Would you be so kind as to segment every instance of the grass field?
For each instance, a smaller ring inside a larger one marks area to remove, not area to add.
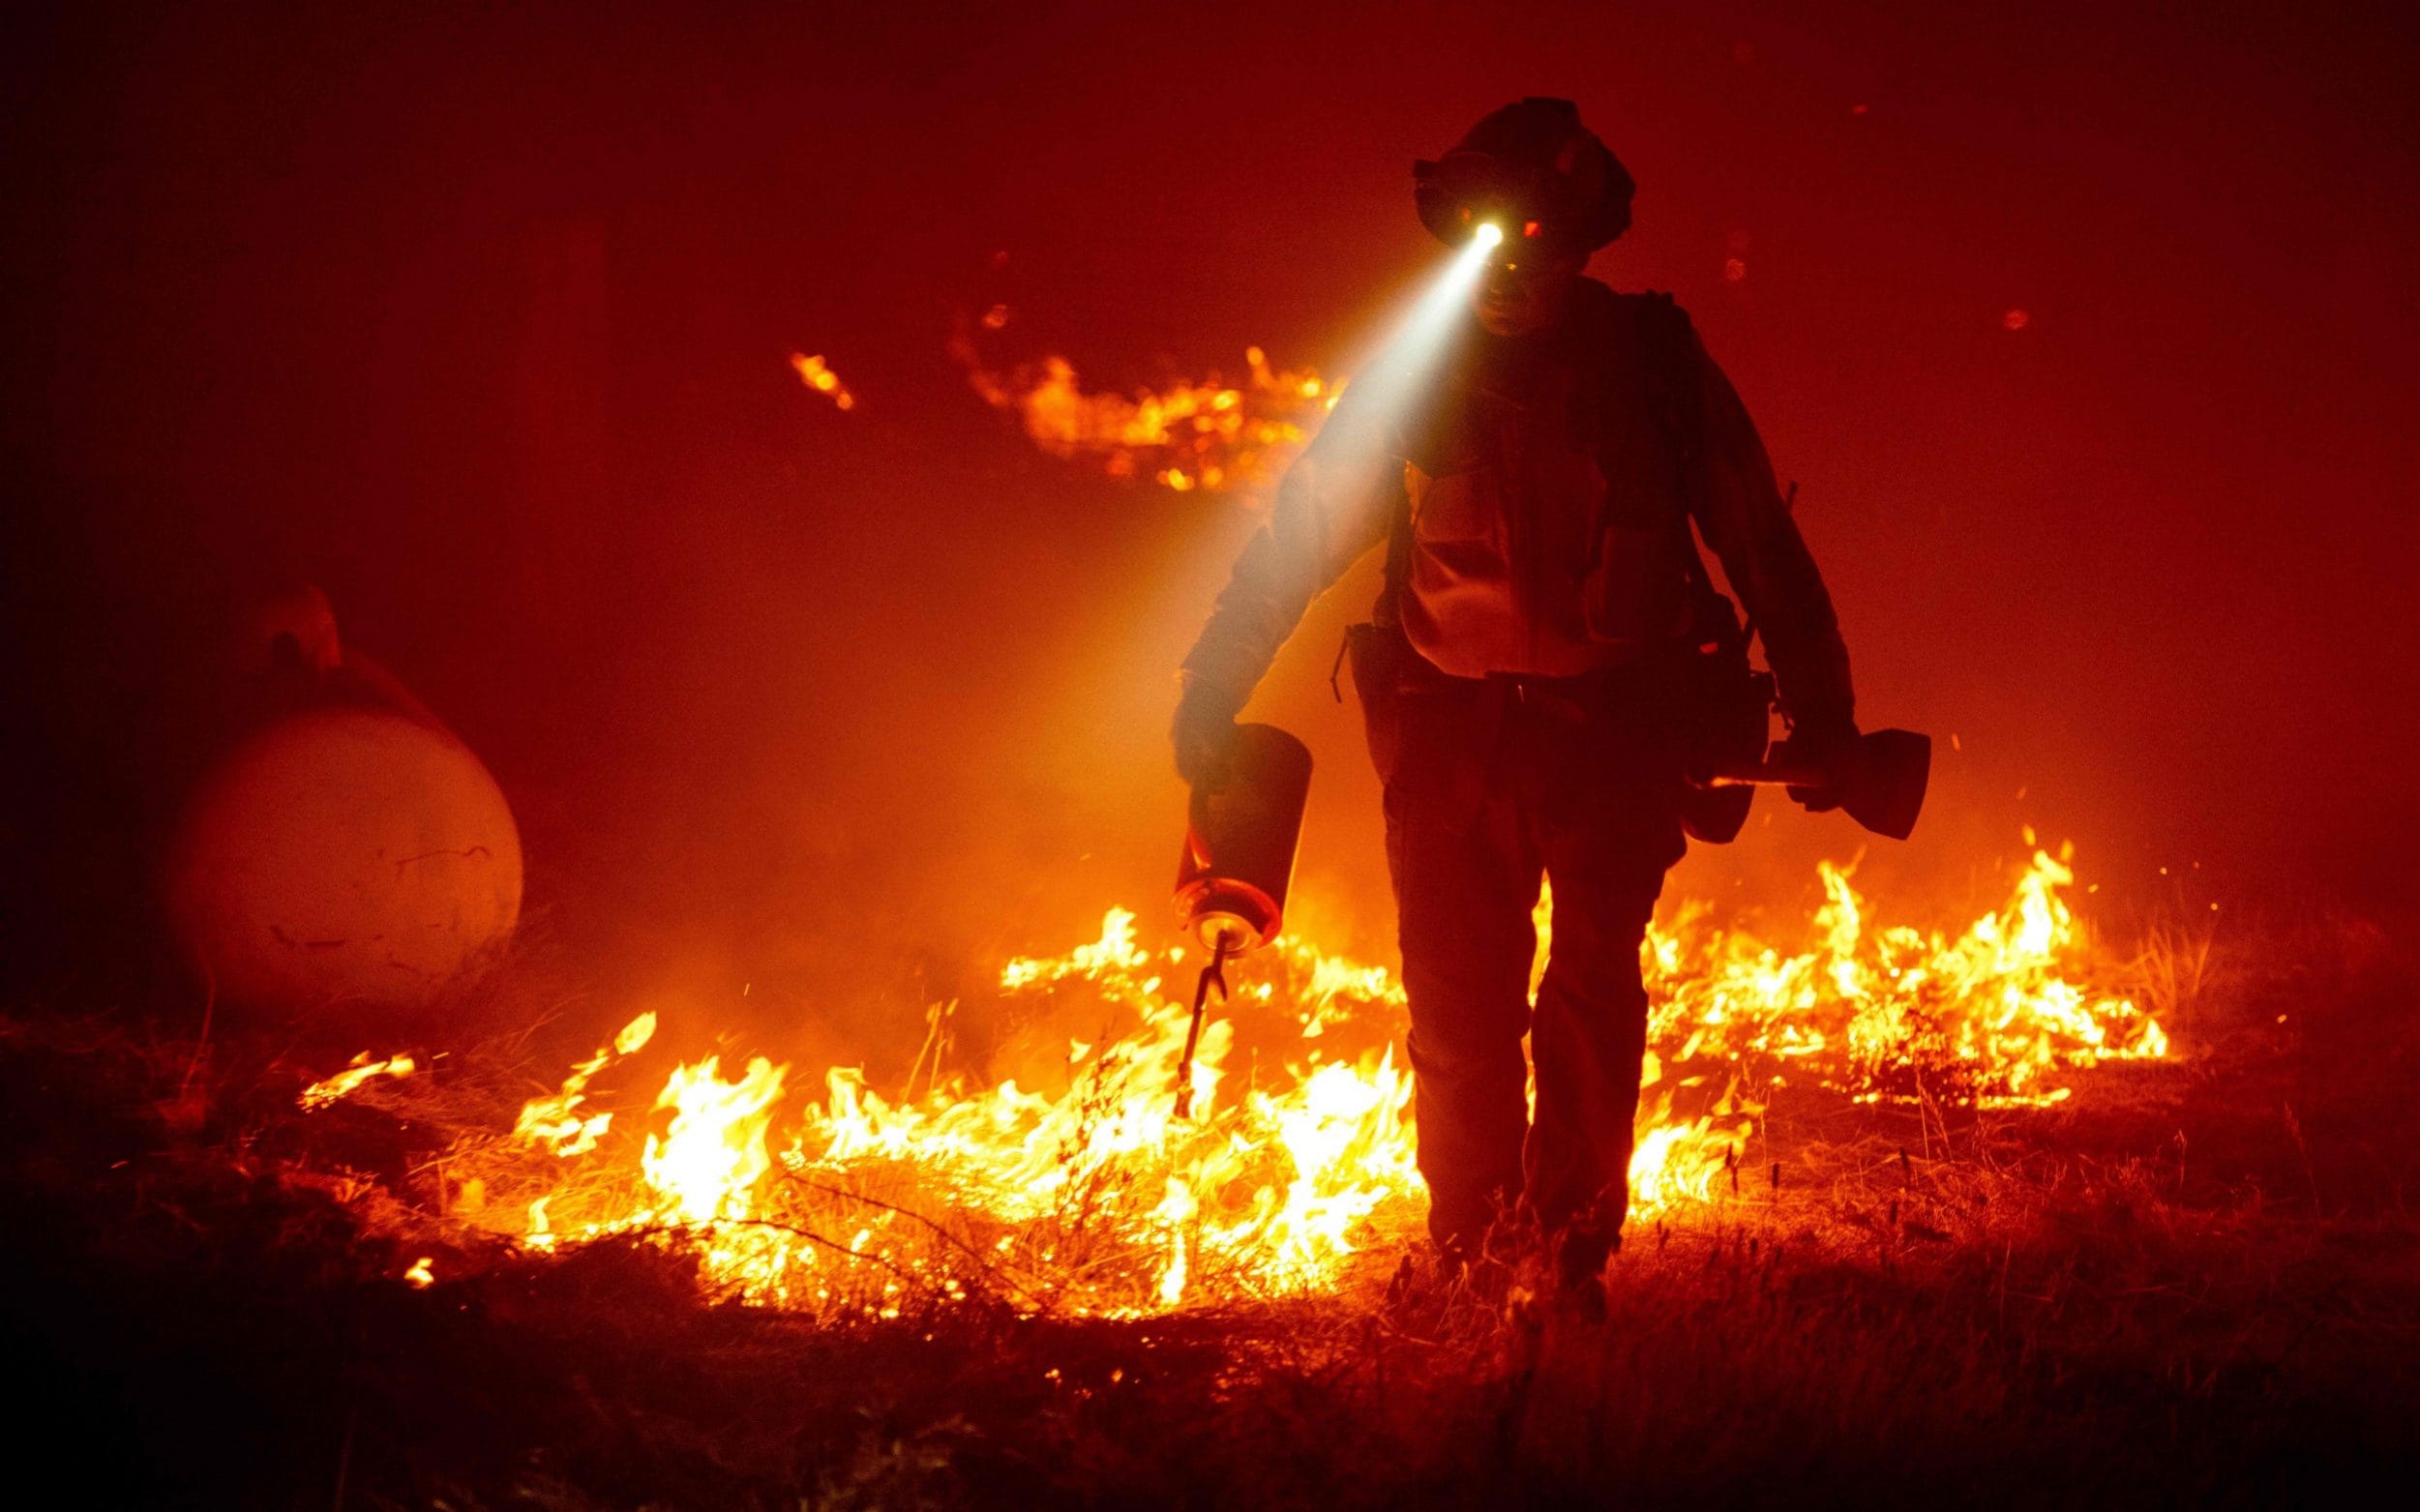
[[[549,1256],[454,1243],[428,1288],[402,1275],[433,1230],[419,1193],[450,1133],[365,1106],[308,1120],[291,1104],[298,1074],[267,1044],[154,1036],[51,1002],[0,1022],[0,1222],[7,1226],[6,1329],[25,1391],[18,1433],[41,1475],[79,1502],[295,1507],[685,1507],[1628,1505],[2294,1505],[2420,1468],[2420,1224],[2410,1211],[2420,1048],[2409,968],[2375,933],[2339,925],[2270,933],[2196,962],[2155,947],[2137,963],[2180,1034],[2177,1059],[2104,1067],[2070,1102],[2043,1111],[1879,1106],[1795,1088],[1765,1111],[1765,1145],[1704,1203],[1634,1228],[1611,1267],[1602,1323],[1541,1301],[1518,1266],[1502,1287],[1443,1283],[1396,1210],[1334,1292],[1104,1321],[910,1290],[891,1319],[792,1314],[716,1300],[681,1249],[635,1234]]]

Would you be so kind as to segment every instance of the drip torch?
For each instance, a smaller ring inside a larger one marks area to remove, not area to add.
[[[1188,1034],[1177,1074],[1176,1110],[1179,1118],[1191,1117],[1192,1076],[1205,1012],[1213,989],[1223,1002],[1228,992],[1224,971],[1228,962],[1270,942],[1280,932],[1305,809],[1312,766],[1310,754],[1300,741],[1272,726],[1239,725],[1230,761],[1222,773],[1196,786],[1190,795],[1187,830],[1176,885],[1175,902],[1180,920],[1210,954],[1197,982]]]

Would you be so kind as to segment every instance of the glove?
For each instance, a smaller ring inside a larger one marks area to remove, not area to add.
[[[1774,765],[1806,765],[1825,774],[1826,781],[1818,786],[1790,786],[1786,790],[1789,797],[1810,813],[1830,812],[1839,807],[1838,786],[1845,765],[1860,736],[1853,720],[1842,718],[1811,718],[1794,723],[1790,734],[1774,752]]]
[[[1232,769],[1237,739],[1236,718],[1245,700],[1187,673],[1183,675],[1183,689],[1173,723],[1172,735],[1177,771],[1192,786],[1216,786]]]

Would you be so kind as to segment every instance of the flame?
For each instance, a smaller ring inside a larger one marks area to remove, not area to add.
[[[1344,386],[1322,378],[1315,370],[1274,370],[1257,345],[1245,351],[1246,374],[1241,384],[1227,384],[1219,374],[1126,396],[1085,390],[1072,364],[1055,354],[1001,374],[983,366],[968,341],[954,345],[977,393],[993,406],[1017,413],[1030,439],[1055,457],[1094,460],[1109,476],[1123,479],[1146,477],[1174,491],[1257,489],[1270,485],[1336,400]],[[997,307],[984,323],[993,330],[1005,323],[1005,312]]]
[[[2061,1100],[2071,1090],[2052,1084],[2056,1074],[2114,1059],[2161,1058],[2170,1047],[2161,1025],[2124,997],[2087,993],[2065,976],[2077,939],[2074,916],[2059,892],[2074,883],[2070,848],[2057,857],[2038,848],[2008,904],[1952,939],[1903,927],[1873,930],[1846,868],[1824,862],[1818,870],[1827,900],[1814,917],[1821,943],[1814,951],[1789,958],[1701,927],[1654,932],[1650,939],[1651,1045],[1682,1047],[1675,1058],[1756,1059],[1806,1068],[1819,1083],[1872,1101],[1944,1096],[1990,1107],[2038,1106]]]
[[[1410,1229],[1419,1211],[1409,1077],[1396,1054],[1405,1000],[1393,974],[1288,939],[1236,965],[1237,994],[1202,1033],[1191,1119],[1177,1118],[1173,1082],[1190,1016],[1183,945],[1146,949],[1130,910],[1112,908],[1097,939],[1055,957],[1010,960],[999,976],[1005,1000],[1075,1027],[1057,1088],[927,1079],[924,1092],[885,1097],[854,1067],[828,1072],[820,1098],[791,1109],[775,1154],[788,1069],[760,1056],[730,1082],[714,1056],[674,1070],[655,1104],[670,1125],[644,1137],[636,1180],[569,1182],[532,1203],[520,1243],[540,1252],[608,1233],[677,1230],[695,1243],[708,1274],[754,1302],[896,1317],[910,1286],[954,1299],[981,1286],[1027,1308],[1130,1317],[1208,1301],[1332,1288],[1362,1250]],[[1761,1090],[1795,1077],[1868,1101],[1958,1098],[1992,1106],[2051,1104],[2068,1094],[2072,1076],[2103,1061],[2166,1056],[2168,1038],[2136,1004],[2078,986],[2080,943],[2062,890],[2074,884],[2070,854],[2036,851],[2005,904],[1954,936],[1874,926],[1846,868],[1826,864],[1808,948],[1786,954],[1744,931],[1711,928],[1702,906],[1678,905],[1651,931],[1643,960],[1653,1007],[1630,1183],[1632,1218],[1727,1199],[1756,1133]],[[586,1080],[610,1058],[602,1050],[523,1123],[569,1162],[613,1162],[578,1111]],[[636,1051],[654,1025],[635,1020],[613,1049]]]
[[[419,1258],[404,1271],[403,1279],[415,1289],[424,1289],[433,1284],[433,1257],[424,1256]]]
[[[852,409],[856,402],[853,395],[821,356],[792,351],[789,361],[806,387],[830,399],[838,409],[845,411]]]
[[[525,1102],[518,1117],[513,1135],[519,1140],[547,1148],[558,1156],[577,1156],[592,1150],[612,1123],[611,1111],[583,1116],[580,1113],[588,1081],[610,1062],[642,1050],[652,1037],[658,1021],[652,1011],[639,1015],[619,1030],[613,1040],[586,1060],[576,1065],[555,1093]]]
[[[373,1060],[366,1051],[356,1055],[345,1069],[304,1089],[298,1099],[299,1108],[307,1112],[315,1112],[342,1100],[373,1079],[380,1077],[402,1078],[412,1074],[416,1068],[414,1059],[406,1053]]]
[[[741,1081],[727,1083],[718,1076],[718,1057],[710,1056],[696,1064],[677,1068],[659,1099],[657,1108],[676,1110],[669,1133],[661,1139],[649,1134],[641,1162],[645,1178],[683,1221],[702,1225],[744,1212],[749,1191],[772,1165],[765,1139],[772,1107],[780,1098],[785,1071],[761,1056],[751,1060]]]

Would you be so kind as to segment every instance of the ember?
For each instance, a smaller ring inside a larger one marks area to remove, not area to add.
[[[855,406],[855,398],[821,355],[792,352],[789,361],[805,386],[830,399],[838,409],[848,411]]]

